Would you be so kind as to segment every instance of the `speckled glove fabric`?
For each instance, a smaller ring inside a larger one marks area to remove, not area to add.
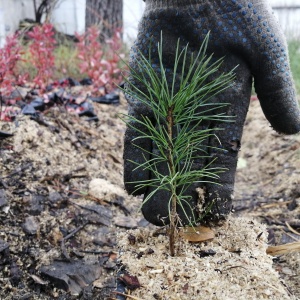
[[[219,147],[219,142],[211,137],[204,146],[210,157],[195,161],[194,168],[202,168],[212,160],[217,157],[212,166],[228,169],[219,176],[220,185],[205,183],[199,186],[205,190],[205,202],[208,207],[213,200],[211,212],[204,217],[206,221],[216,221],[225,218],[232,208],[232,198],[237,159],[244,123],[248,109],[253,78],[255,87],[263,112],[273,128],[279,133],[292,134],[300,132],[300,114],[288,61],[288,53],[285,39],[268,3],[262,0],[247,1],[243,0],[146,0],[146,8],[139,26],[139,30],[136,42],[132,48],[130,61],[131,67],[137,69],[136,61],[139,57],[139,50],[147,57],[150,46],[158,44],[162,30],[165,65],[172,69],[178,37],[184,47],[189,42],[189,50],[197,52],[206,34],[210,31],[210,36],[207,54],[213,54],[214,59],[225,58],[218,75],[231,70],[236,66],[236,78],[232,87],[214,97],[211,101],[218,103],[222,102],[231,104],[222,109],[226,114],[235,118],[233,123],[211,122],[204,124],[206,128],[221,128],[216,133],[223,148],[219,151],[210,147]],[[132,182],[151,178],[152,174],[141,169],[134,170],[135,166],[130,160],[142,163],[146,159],[151,159],[151,153],[157,151],[156,146],[150,139],[138,139],[133,143],[132,140],[140,134],[128,127],[125,134],[124,155],[124,174],[125,188],[130,194],[134,194],[135,186]],[[143,205],[142,211],[146,219],[152,223],[158,225],[168,224],[168,202],[169,196],[167,192],[159,192]],[[151,113],[137,101],[128,97],[129,113],[139,118],[143,115],[148,115],[151,119]],[[187,212],[188,216],[192,214],[191,209],[197,214],[198,195],[195,189],[200,185],[192,185],[187,192],[191,195],[190,206],[184,207]],[[178,207],[178,212],[183,224],[189,223],[189,218],[182,212],[182,208]],[[153,61],[158,60],[156,47],[151,47]],[[143,194],[148,195],[153,189],[138,190],[135,194]],[[144,152],[135,146],[134,143],[147,151]],[[161,166],[161,171],[167,170],[167,166]]]

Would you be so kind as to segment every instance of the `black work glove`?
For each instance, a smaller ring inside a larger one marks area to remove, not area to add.
[[[247,1],[243,0],[147,0],[144,14],[140,23],[138,37],[131,51],[130,65],[133,69],[138,70],[137,61],[139,57],[139,51],[147,57],[151,45],[156,45],[160,40],[161,30],[163,37],[163,48],[166,59],[165,64],[173,70],[173,65],[177,41],[179,37],[182,45],[189,44],[189,51],[197,52],[206,34],[210,31],[210,37],[207,53],[217,59],[224,57],[224,63],[219,70],[219,74],[230,71],[236,66],[236,79],[233,86],[211,99],[214,103],[231,103],[222,110],[226,115],[235,117],[235,122],[231,123],[212,121],[205,125],[209,128],[219,128],[223,131],[215,131],[222,145],[222,150],[218,151],[219,141],[215,138],[208,139],[205,148],[210,158],[195,161],[193,168],[202,168],[216,158],[212,166],[228,169],[219,176],[218,185],[210,183],[193,184],[186,193],[192,196],[189,205],[177,208],[182,224],[189,224],[192,214],[199,214],[198,208],[199,196],[195,188],[200,187],[204,190],[205,205],[211,210],[203,219],[207,221],[216,221],[224,219],[232,209],[232,199],[237,161],[245,118],[248,110],[253,78],[255,89],[261,104],[264,113],[271,125],[277,132],[285,134],[293,134],[300,131],[300,114],[289,64],[286,42],[282,32],[268,4],[262,0]],[[147,196],[153,189],[141,189],[136,191],[136,185],[132,182],[150,179],[153,174],[141,169],[133,170],[137,167],[130,160],[141,163],[152,158],[150,153],[157,151],[156,146],[150,139],[138,139],[133,143],[133,139],[139,136],[139,132],[128,127],[125,135],[124,154],[124,178],[126,191],[131,194],[143,194]],[[169,223],[168,208],[169,193],[165,191],[159,191],[142,208],[142,212],[147,220],[156,225],[164,225]],[[138,119],[145,115],[152,117],[151,112],[137,100],[128,97],[129,113]],[[153,61],[158,60],[156,50],[151,49]],[[160,172],[167,172],[167,165],[162,165]]]

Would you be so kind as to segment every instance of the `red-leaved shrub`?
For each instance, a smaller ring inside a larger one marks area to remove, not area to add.
[[[15,85],[22,85],[26,82],[27,74],[15,74],[15,69],[17,62],[21,59],[22,49],[18,39],[18,35],[14,34],[6,37],[6,42],[3,48],[0,49],[0,88],[2,96],[9,96],[13,90]]]
[[[30,60],[37,72],[35,77],[33,80],[36,86],[44,90],[49,83],[52,78],[53,73],[55,64],[54,50],[55,46],[54,31],[53,25],[49,23],[45,23],[42,25],[38,25],[33,27],[32,31],[28,32],[28,35],[32,41],[30,44],[29,49],[31,56]]]
[[[77,43],[78,55],[79,60],[81,61],[79,65],[80,71],[88,76],[92,79],[95,90],[96,90],[104,86],[110,88],[112,88],[121,81],[121,71],[119,67],[122,55],[116,52],[121,49],[122,43],[121,35],[119,30],[116,31],[113,37],[102,44],[99,40],[100,30],[95,26],[90,26],[84,34],[75,34],[79,42]]]

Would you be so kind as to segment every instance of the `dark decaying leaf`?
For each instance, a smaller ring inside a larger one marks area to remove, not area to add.
[[[50,265],[41,267],[40,270],[42,276],[47,279],[58,288],[66,291],[73,295],[79,295],[84,288],[100,277],[102,273],[102,269],[100,264],[94,263],[90,263],[82,261],[75,261],[69,262],[55,261]]]
[[[186,294],[188,290],[189,285],[187,284],[189,283],[185,283],[182,289],[183,289],[183,293],[185,293]]]
[[[217,252],[211,249],[207,249],[209,250],[202,250],[198,252],[197,251],[197,255],[201,258],[210,256],[214,256],[216,253]]]
[[[126,274],[128,273],[125,273],[118,277],[119,281],[120,280],[125,284],[128,289],[133,290],[141,287],[141,286],[137,277],[137,276]]]

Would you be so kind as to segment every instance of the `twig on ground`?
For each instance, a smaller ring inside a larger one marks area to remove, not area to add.
[[[130,211],[117,199],[113,200],[107,200],[99,198],[96,197],[89,194],[83,194],[79,192],[73,191],[69,191],[72,193],[76,195],[82,196],[84,198],[89,199],[102,205],[112,205],[112,204],[120,208],[126,216],[129,215],[130,215]],[[90,210],[96,212],[98,212],[97,211],[88,207],[83,206],[71,200],[68,201],[75,205],[76,205],[84,209]]]
[[[135,300],[144,300],[140,298],[139,298],[126,294],[119,292],[115,291],[112,293],[117,294],[123,296],[127,298],[129,298]]]
[[[242,266],[236,265],[238,266],[231,266],[223,270],[220,271],[224,272],[227,271],[231,269],[238,268],[242,268],[246,270],[247,272],[247,268],[246,268]]]
[[[74,205],[83,209],[94,212],[98,213],[99,212],[95,209],[94,208],[85,206],[77,203],[69,199],[68,198],[68,202],[69,202]]]
[[[279,206],[283,206],[291,203],[292,201],[293,200],[289,200],[290,201],[276,202],[270,203],[260,206],[260,208],[271,208]]]
[[[57,173],[53,175],[42,178],[40,182],[42,183],[48,181],[54,181],[59,179],[63,182],[66,182],[73,178],[85,178],[86,176],[86,174],[73,174],[80,171],[81,171],[85,169],[84,167],[81,167],[72,171],[67,174],[62,175]]]
[[[88,250],[80,250],[81,253],[92,254],[96,255],[101,254],[109,255],[111,252],[112,251],[102,251],[94,250],[96,251]]]
[[[40,116],[36,117],[31,117],[30,119],[36,122],[40,125],[47,127],[52,132],[58,133],[60,132],[59,128],[55,127],[55,126],[48,123]]]
[[[89,222],[90,221],[85,221],[83,224],[76,228],[70,233],[61,240],[61,248],[62,252],[66,259],[70,261],[71,259],[67,251],[65,246],[65,242],[72,237],[78,232],[86,226]]]
[[[93,196],[88,193],[76,192],[78,191],[71,190],[69,192],[75,195],[81,196],[82,198],[89,199],[98,203],[102,205],[106,205],[110,203],[110,202],[103,199],[99,198]],[[91,209],[81,205],[77,203],[72,201],[73,200],[69,200],[71,203],[85,209],[91,210]]]
[[[293,233],[300,236],[300,233],[291,227],[290,224],[286,221],[285,223],[289,230]]]
[[[32,166],[32,163],[30,163],[32,162],[28,163],[16,169],[16,170],[9,174],[5,176],[1,177],[0,178],[1,179],[8,178],[18,174],[23,171]]]
[[[0,179],[0,187],[1,185],[6,189],[8,189],[8,185],[4,182],[5,181]]]

